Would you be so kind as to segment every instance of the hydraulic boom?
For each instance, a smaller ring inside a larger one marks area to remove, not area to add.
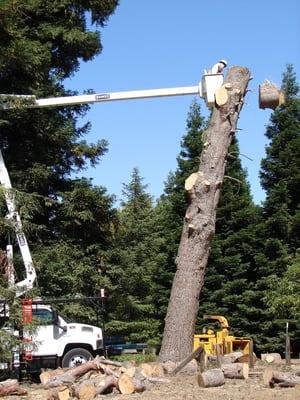
[[[223,85],[223,76],[222,71],[227,65],[226,60],[221,60],[208,71],[204,71],[202,78],[198,85],[194,86],[128,91],[80,95],[37,99],[34,95],[14,95],[6,94],[0,95],[0,109],[4,110],[15,109],[17,105],[16,99],[25,100],[24,104],[20,101],[21,107],[34,108],[39,108],[88,104],[121,100],[139,99],[188,95],[198,95],[204,99],[208,107],[213,107],[215,100],[215,93]],[[9,175],[4,162],[1,151],[0,152],[0,183],[5,189],[5,195],[8,211],[8,217],[13,223],[18,243],[24,263],[26,276],[21,282],[15,283],[15,279],[13,269],[9,270],[9,276],[8,280],[11,287],[16,287],[19,296],[25,293],[26,290],[31,289],[36,278],[36,274],[28,244],[24,233],[20,216],[16,208]],[[7,248],[7,254],[12,260],[12,247],[10,244]]]

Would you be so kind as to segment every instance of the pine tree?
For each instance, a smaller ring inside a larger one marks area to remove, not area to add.
[[[13,110],[0,112],[0,143],[16,194],[16,198],[39,273],[39,280],[43,292],[49,296],[70,295],[77,293],[93,295],[104,278],[99,275],[113,234],[114,213],[112,209],[113,197],[107,195],[104,188],[94,188],[87,180],[72,178],[90,163],[94,167],[107,150],[107,142],[102,140],[95,144],[88,144],[83,137],[89,130],[90,124],[79,127],[78,122],[87,110],[87,106],[53,109],[25,109],[21,103]],[[62,96],[72,93],[63,88],[64,79],[73,75],[79,67],[80,61],[88,61],[101,52],[102,47],[99,31],[88,31],[89,15],[94,26],[102,28],[118,4],[118,0],[110,0],[103,2],[66,0],[50,2],[16,0],[1,2],[0,9],[0,78],[1,93],[35,95],[39,97]],[[6,244],[7,226],[1,222],[1,246]],[[5,205],[1,204],[1,215],[5,215]],[[0,102],[6,102],[8,97],[2,96]],[[90,274],[91,278],[87,280],[85,274]]]
[[[155,313],[155,306],[153,302],[153,290],[152,290],[157,238],[153,224],[154,211],[152,198],[146,191],[147,185],[143,185],[138,169],[134,167],[129,184],[123,184],[123,199],[119,213],[119,228],[116,233],[115,246],[112,252],[107,272],[112,284],[110,291],[109,308],[109,322],[107,326],[108,332],[125,336],[126,340],[137,341],[145,341],[157,337],[158,331],[158,323]]]
[[[261,278],[259,284],[266,298],[270,297],[269,291],[273,290],[268,284],[269,280],[284,279],[289,264],[293,262],[296,252],[300,245],[299,227],[300,216],[299,205],[300,183],[300,101],[298,97],[299,89],[293,67],[289,64],[283,75],[282,88],[285,92],[286,103],[274,111],[271,116],[269,125],[267,126],[266,135],[270,141],[266,149],[266,157],[262,160],[261,177],[262,185],[266,192],[266,199],[263,205],[263,223],[260,227],[260,235],[263,246],[262,250],[257,256],[257,263],[260,267],[259,272]],[[272,310],[267,309],[265,315],[265,323],[261,327],[266,339],[265,348],[279,351],[284,349],[284,330],[287,316],[279,315],[278,313],[272,314]]]

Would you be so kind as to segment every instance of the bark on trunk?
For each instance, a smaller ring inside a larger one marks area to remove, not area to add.
[[[273,370],[270,368],[266,368],[263,375],[263,381],[265,385],[272,387],[277,387],[275,386],[284,387],[293,387],[297,385],[300,385],[300,377],[299,377],[293,373],[283,372]]]
[[[220,195],[221,186],[223,182],[228,150],[233,135],[236,131],[237,120],[242,107],[247,86],[250,79],[250,73],[247,68],[235,66],[230,69],[223,86],[228,92],[228,101],[222,105],[215,105],[209,126],[202,139],[204,143],[197,178],[192,185],[188,182],[187,189],[189,194],[190,202],[186,212],[180,244],[176,260],[177,270],[174,279],[165,322],[165,327],[160,355],[161,361],[180,361],[191,352],[196,317],[198,309],[199,295],[203,285],[205,270],[215,229],[216,211]]]
[[[248,379],[249,375],[249,368],[248,364],[244,363],[234,363],[232,364],[222,364],[221,368],[224,374],[225,378],[234,379]]]
[[[228,364],[232,363],[237,362],[238,359],[244,356],[244,353],[242,352],[232,352],[234,353],[229,353],[222,356],[221,360],[222,364]]]
[[[225,380],[223,372],[221,369],[211,369],[199,374],[198,377],[198,386],[206,388],[211,387],[215,387],[223,385],[225,382]]]

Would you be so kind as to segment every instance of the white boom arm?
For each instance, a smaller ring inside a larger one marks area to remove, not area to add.
[[[39,108],[76,105],[123,100],[176,96],[189,95],[198,95],[205,99],[207,107],[213,107],[215,100],[215,92],[223,85],[223,76],[222,71],[227,65],[226,60],[221,60],[212,67],[210,71],[204,73],[201,81],[195,86],[141,90],[127,91],[107,93],[92,94],[38,99],[34,96],[28,95],[2,95],[4,103],[0,104],[0,109],[5,110],[17,108],[14,102],[9,102],[10,98],[18,98],[26,100],[30,100],[30,104],[23,106],[29,108]],[[21,282],[14,284],[14,277],[12,271],[9,278],[10,285],[17,287],[19,295],[23,294],[26,290],[32,288],[36,275],[27,241],[23,231],[21,220],[15,206],[14,197],[11,191],[12,188],[8,172],[5,166],[1,151],[0,152],[0,182],[6,190],[5,195],[8,211],[8,216],[12,219],[26,272],[26,278]],[[10,246],[7,253],[11,253],[11,248]]]
[[[92,94],[74,96],[70,96],[50,98],[40,99],[36,99],[32,107],[45,108],[43,107],[60,106],[104,102],[123,100],[137,99],[141,99],[157,97],[177,96],[197,94],[201,97],[200,90],[201,90],[200,86],[190,86],[188,87],[166,88],[157,89],[141,90],[127,91],[106,93]]]
[[[0,151],[0,184],[4,187],[5,191],[5,198],[8,210],[8,218],[12,221],[15,231],[18,243],[21,253],[25,268],[26,275],[25,279],[17,283],[14,282],[14,275],[13,271],[10,271],[9,282],[10,287],[16,287],[18,296],[22,295],[25,291],[33,287],[33,283],[36,277],[36,273],[34,268],[32,259],[26,237],[24,233],[20,216],[16,208],[15,203],[14,195],[12,192],[12,188],[10,178],[6,167],[4,161],[1,150]],[[11,246],[8,246],[8,254],[10,259],[12,256],[12,250]]]

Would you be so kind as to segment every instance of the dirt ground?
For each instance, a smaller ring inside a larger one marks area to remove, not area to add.
[[[300,388],[269,388],[264,385],[262,381],[262,373],[265,366],[259,365],[254,368],[258,376],[251,377],[247,380],[232,380],[226,379],[225,385],[220,387],[203,389],[198,386],[197,381],[197,376],[191,376],[180,374],[174,377],[168,377],[170,383],[158,384],[153,385],[144,392],[139,394],[122,395],[115,392],[105,395],[100,395],[95,399],[118,400],[190,400],[194,399],[201,400],[280,400],[300,400]],[[23,384],[28,390],[28,396],[8,396],[4,399],[11,400],[47,400],[47,391],[43,389],[41,385],[35,384]],[[276,367],[276,369],[284,370],[285,366],[281,367]],[[300,370],[300,365],[298,365],[296,370]]]

